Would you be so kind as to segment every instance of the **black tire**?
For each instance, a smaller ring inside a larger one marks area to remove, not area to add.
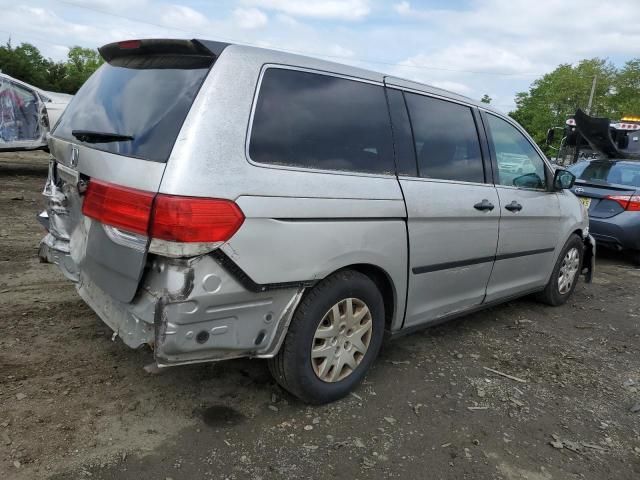
[[[640,251],[635,250],[630,252],[630,256],[632,261],[636,266],[640,266]]]
[[[543,291],[538,294],[538,300],[552,306],[558,306],[564,304],[573,292],[579,279],[582,269],[582,263],[584,251],[584,245],[582,240],[577,234],[573,234],[566,243],[561,252],[557,260],[548,283]],[[578,269],[576,273],[573,281],[569,289],[565,293],[561,293],[558,282],[562,265],[567,254],[573,247],[577,249],[579,257]]]
[[[325,278],[305,294],[294,315],[284,342],[278,354],[269,361],[269,369],[275,380],[285,389],[305,402],[313,404],[321,404],[334,401],[345,396],[359,384],[378,354],[383,340],[385,315],[383,298],[375,283],[367,276],[359,272],[351,270],[344,270]],[[365,303],[371,313],[372,329],[368,348],[355,369],[345,378],[331,383],[321,380],[316,374],[312,366],[311,355],[316,330],[324,316],[336,303],[348,298],[356,298]]]

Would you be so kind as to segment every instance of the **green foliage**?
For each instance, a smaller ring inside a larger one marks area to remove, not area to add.
[[[492,100],[492,99],[488,94],[484,94],[480,101],[483,103],[488,104],[490,104]]]
[[[621,117],[625,115],[640,116],[640,59],[634,59],[627,62],[624,67],[620,70],[615,82],[615,91],[611,97],[617,110],[618,116]]]
[[[558,126],[564,126],[566,119],[579,108],[587,109],[594,76],[598,78],[591,111],[592,115],[619,119],[623,114],[640,115],[640,59],[635,59],[626,63],[624,67],[618,69],[610,62],[604,59],[594,58],[581,61],[576,65],[564,64],[534,82],[528,92],[521,92],[516,95],[516,109],[509,114],[525,127],[539,145],[544,146],[547,129]]]
[[[104,62],[96,50],[84,48],[76,46],[70,49],[66,60],[57,62],[43,57],[36,47],[27,43],[23,43],[14,48],[9,41],[6,45],[0,47],[0,71],[44,90],[75,94],[86,79]]]

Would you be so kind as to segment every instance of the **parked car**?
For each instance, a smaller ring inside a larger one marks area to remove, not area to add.
[[[627,252],[636,264],[640,264],[640,161],[631,160],[601,159],[580,161],[567,169],[578,177],[572,190],[581,200],[588,211],[590,220],[590,230],[599,243],[607,247]]]
[[[0,151],[43,149],[47,147],[47,134],[50,129],[56,123],[72,96],[64,94],[44,91],[4,74],[0,73]]]
[[[51,165],[46,187],[47,211],[41,220],[50,230],[41,243],[40,258],[57,263],[67,277],[76,282],[79,295],[129,347],[151,344],[159,367],[242,357],[268,358],[272,374],[283,387],[309,403],[329,402],[345,395],[359,383],[378,354],[384,335],[398,335],[533,292],[550,305],[565,303],[583,270],[589,279],[595,252],[585,211],[569,189],[575,177],[564,169],[553,173],[541,151],[517,123],[487,106],[447,91],[361,69],[270,50],[199,40],[145,40],[113,43],[99,49],[106,63],[90,78],[73,99],[50,137]],[[514,179],[503,179],[498,159],[506,153],[528,156],[532,166]]]

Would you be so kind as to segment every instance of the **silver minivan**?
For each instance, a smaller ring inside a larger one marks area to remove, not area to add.
[[[329,402],[347,394],[361,380],[379,352],[384,337],[398,335],[533,292],[546,304],[562,305],[572,293],[581,273],[590,280],[595,254],[586,212],[569,189],[575,177],[565,170],[553,170],[538,147],[517,123],[486,105],[443,90],[365,70],[275,51],[203,40],[133,40],[106,45],[99,50],[106,62],[76,94],[49,139],[51,161],[45,191],[47,209],[39,217],[49,232],[41,242],[40,259],[57,264],[92,310],[130,347],[150,346],[160,367],[243,357],[266,358],[277,382],[307,403]],[[516,161],[524,170],[511,168]]]

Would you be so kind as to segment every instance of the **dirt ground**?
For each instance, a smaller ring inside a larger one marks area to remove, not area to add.
[[[389,342],[365,382],[348,398],[325,407],[308,407],[286,394],[271,380],[264,361],[244,360],[169,369],[158,375],[146,374],[142,367],[153,360],[149,350],[135,351],[112,339],[109,329],[87,308],[53,265],[40,264],[35,254],[43,232],[34,218],[42,206],[41,192],[46,174],[46,154],[0,154],[0,479],[161,479],[382,478],[551,480],[556,479],[639,479],[640,469],[640,272],[619,255],[602,251],[594,284],[579,284],[570,303],[553,309],[526,298]],[[491,373],[485,366],[516,377],[519,381]]]

